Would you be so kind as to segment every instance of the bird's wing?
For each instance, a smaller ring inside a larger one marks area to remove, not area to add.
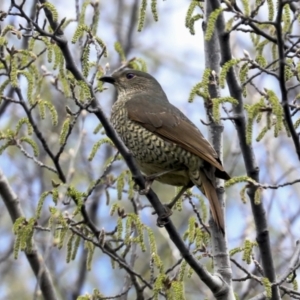
[[[129,119],[139,123],[140,125],[164,139],[179,145],[184,149],[196,155],[220,171],[217,176],[224,179],[230,179],[229,175],[225,172],[216,152],[209,142],[204,137],[195,125],[177,108],[168,102],[161,103],[158,99],[144,95],[140,95],[129,100],[126,104]]]

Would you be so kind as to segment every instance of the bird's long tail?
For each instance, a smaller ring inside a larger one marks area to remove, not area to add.
[[[215,186],[214,185],[208,176],[202,171],[200,171],[200,178],[199,178],[201,182],[202,183],[198,184],[194,182],[201,191],[207,198],[209,200],[211,213],[213,218],[219,229],[223,234],[224,236],[225,230],[225,224],[224,217],[220,202],[219,202]]]

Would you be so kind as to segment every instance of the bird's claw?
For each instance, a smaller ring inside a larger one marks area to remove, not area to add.
[[[140,195],[146,195],[149,191],[151,187],[151,185],[149,185],[145,184],[145,189],[142,189],[138,191]]]
[[[164,205],[165,211],[165,213],[161,214],[157,219],[157,226],[159,227],[163,227],[167,224],[169,223],[168,217],[169,218],[172,214],[172,210],[166,205]]]
[[[139,193],[141,195],[146,195],[149,191],[151,187],[154,180],[151,176],[148,177],[144,176],[145,182],[145,187],[144,189],[140,189],[139,185],[138,185],[135,183],[133,187],[133,189]]]

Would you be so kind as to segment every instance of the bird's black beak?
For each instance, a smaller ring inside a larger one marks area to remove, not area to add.
[[[101,81],[106,82],[112,84],[116,83],[115,82],[115,79],[113,77],[109,76],[104,76],[98,79]]]

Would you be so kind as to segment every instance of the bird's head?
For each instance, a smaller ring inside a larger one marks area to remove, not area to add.
[[[122,69],[114,72],[109,76],[104,76],[100,78],[101,81],[109,83],[114,85],[117,90],[119,95],[122,94],[122,95],[131,96],[135,94],[148,93],[150,92],[153,96],[158,93],[160,95],[166,96],[162,88],[156,79],[148,73],[136,70],[130,69]]]

